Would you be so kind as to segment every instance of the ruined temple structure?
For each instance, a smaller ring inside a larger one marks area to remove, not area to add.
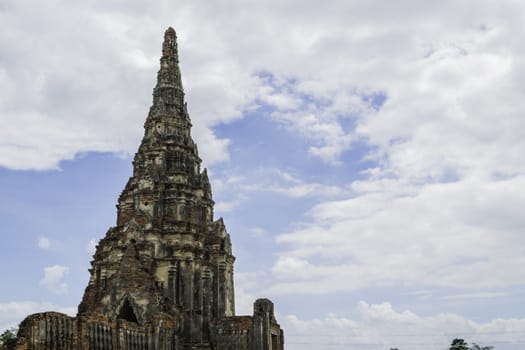
[[[140,350],[191,350],[284,350],[283,332],[275,319],[273,305],[268,299],[255,300],[253,316],[236,316],[234,302],[233,267],[235,258],[232,254],[231,242],[222,219],[214,220],[212,193],[206,170],[201,171],[197,147],[190,135],[191,122],[187,111],[178,63],[176,32],[170,27],[165,33],[156,85],[153,91],[153,103],[145,123],[145,133],[133,163],[133,173],[118,200],[117,223],[98,244],[90,272],[90,278],[75,318],[53,311],[28,316],[20,325],[16,350],[104,350],[117,349]]]

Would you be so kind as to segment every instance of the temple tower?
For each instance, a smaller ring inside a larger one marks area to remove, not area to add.
[[[35,314],[25,319],[19,331],[18,349],[86,349],[95,350],[118,349],[153,349],[188,350],[192,349],[283,350],[282,332],[273,315],[273,304],[264,298],[256,302],[254,316],[235,316],[233,273],[234,258],[230,238],[222,219],[214,220],[212,192],[206,169],[202,170],[197,148],[191,136],[191,121],[187,111],[180,71],[175,30],[168,28],[165,33],[156,85],[153,91],[153,102],[144,125],[144,136],[133,161],[133,172],[118,200],[116,226],[109,229],[98,245],[91,265],[89,282],[75,318],[56,313]]]

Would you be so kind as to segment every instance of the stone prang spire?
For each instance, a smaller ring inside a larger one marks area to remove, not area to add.
[[[231,241],[222,219],[214,220],[212,193],[206,170],[201,171],[201,163],[196,146],[190,135],[191,124],[184,99],[175,31],[170,27],[165,33],[156,85],[153,91],[153,102],[144,125],[144,136],[133,161],[133,172],[118,200],[116,226],[109,229],[98,245],[91,265],[89,282],[75,318],[53,312],[35,314],[26,318],[20,326],[17,350],[56,350],[63,349],[108,350],[112,349],[149,350],[163,349],[168,350],[283,350],[283,334],[274,317],[273,303],[265,298],[255,301],[253,316],[235,316],[233,273],[234,258],[232,254]]]
[[[166,31],[164,35],[164,39],[162,51],[162,56],[160,62],[160,69],[157,76],[157,84],[154,90],[154,96],[153,107],[161,107],[163,102],[165,102],[179,106],[184,106],[184,95],[179,64],[178,51],[176,39],[177,39],[174,29],[170,27]],[[165,98],[169,98],[169,100],[165,100]]]
[[[160,69],[157,75],[157,83],[153,92],[153,102],[145,124],[145,134],[134,160],[134,172],[119,200],[117,225],[125,225],[130,219],[147,229],[153,229],[169,232],[180,229],[180,222],[185,222],[190,230],[202,233],[203,227],[213,220],[213,204],[210,186],[206,170],[201,173],[200,168],[201,160],[198,155],[197,147],[190,135],[191,124],[184,99],[184,94],[181,82],[175,31],[170,27],[165,33],[163,45],[163,53],[160,63]],[[140,213],[135,209],[140,208]]]

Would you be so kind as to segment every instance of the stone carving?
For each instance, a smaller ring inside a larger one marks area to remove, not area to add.
[[[260,299],[255,302],[253,316],[235,316],[233,273],[234,258],[229,235],[222,219],[214,220],[211,188],[206,169],[201,172],[201,160],[190,134],[191,123],[186,106],[179,67],[176,37],[175,31],[170,27],[165,33],[156,85],[153,91],[153,103],[144,125],[145,134],[133,161],[133,173],[118,200],[117,226],[110,228],[97,247],[90,271],[90,279],[75,317],[53,312],[39,313],[27,317],[20,325],[16,350],[108,350],[112,349],[147,350],[163,349],[170,350],[284,350],[283,332],[274,317],[272,301]]]

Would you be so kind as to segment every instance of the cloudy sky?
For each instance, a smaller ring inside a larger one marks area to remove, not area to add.
[[[413,0],[269,1],[21,0],[0,0],[0,206],[1,236],[0,329],[15,325],[30,313],[51,309],[74,314],[88,279],[87,272],[95,244],[116,221],[116,199],[131,174],[131,158],[140,142],[158,67],[163,31],[170,25],[177,30],[184,87],[193,124],[193,134],[212,181],[217,217],[222,216],[232,237],[236,266],[237,314],[249,314],[255,297],[271,297],[285,332],[288,350],[341,349],[443,349],[456,337],[506,350],[525,348],[525,48],[525,3],[518,0],[417,1]]]

